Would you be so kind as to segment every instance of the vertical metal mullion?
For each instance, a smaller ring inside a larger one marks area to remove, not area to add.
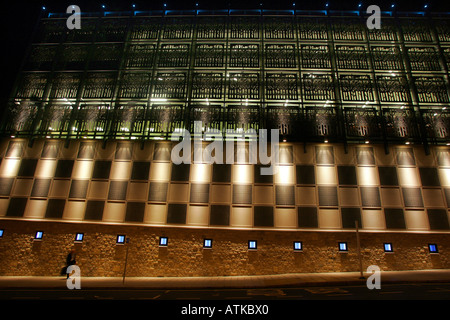
[[[373,79],[373,86],[375,93],[375,103],[378,110],[379,116],[381,120],[382,117],[382,110],[381,101],[379,93],[379,89],[376,76],[375,67],[374,61],[371,52],[371,47],[369,37],[369,32],[367,28],[363,28],[365,29],[364,35],[366,39],[367,50],[367,55],[369,66]],[[386,130],[384,121],[380,121],[381,127],[381,132],[386,155],[389,153],[387,138],[386,134]],[[363,16],[361,16],[361,23],[364,23]]]
[[[340,129],[344,145],[344,152],[348,154],[348,146],[346,134],[346,128],[343,116],[343,109],[341,96],[340,91],[340,87],[338,70],[336,60],[336,54],[334,48],[334,37],[332,27],[331,17],[327,14],[327,21],[328,45],[330,51],[331,63],[331,76],[332,76],[335,93],[336,111],[337,121],[337,125]]]
[[[423,119],[420,112],[419,100],[417,90],[415,84],[414,78],[412,74],[412,70],[411,65],[406,48],[403,31],[398,17],[394,17],[396,22],[398,37],[402,53],[403,60],[411,94],[413,111],[413,117],[415,121],[416,129],[419,133],[422,138],[422,142],[425,150],[425,154],[428,155],[430,152],[425,129]]]

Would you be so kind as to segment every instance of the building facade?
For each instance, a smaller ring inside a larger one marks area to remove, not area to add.
[[[71,246],[77,247],[82,275],[121,276],[126,262],[128,276],[180,276],[270,274],[301,272],[359,271],[359,251],[364,266],[377,265],[383,270],[449,268],[450,149],[449,118],[450,17],[444,14],[382,13],[382,29],[369,30],[362,12],[239,11],[143,12],[83,14],[79,31],[66,29],[67,16],[52,14],[41,20],[3,118],[0,175],[0,275],[57,275]],[[172,135],[184,129],[194,133],[194,121],[202,121],[202,133],[255,130],[256,135],[236,144],[235,153],[226,155],[234,163],[212,164],[200,161],[177,165],[171,161]],[[280,135],[278,172],[274,175],[261,175],[262,164],[249,162],[249,143],[263,129],[278,129]],[[39,230],[43,238],[34,239]]]

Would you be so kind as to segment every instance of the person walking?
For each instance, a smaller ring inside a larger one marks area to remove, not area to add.
[[[71,249],[66,259],[66,266],[67,264],[66,270],[67,272],[67,268],[71,265],[75,265],[76,263],[76,253],[75,249]],[[67,276],[67,280],[68,279],[70,275],[66,272]]]

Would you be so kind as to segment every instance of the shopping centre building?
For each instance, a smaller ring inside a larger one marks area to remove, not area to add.
[[[0,275],[58,275],[69,250],[75,247],[82,276],[122,276],[126,266],[126,276],[211,276],[356,271],[374,264],[382,270],[402,270],[450,268],[450,125],[449,121],[450,15],[415,12],[381,12],[381,29],[369,29],[365,12],[229,10],[205,11],[166,11],[149,11],[81,13],[81,29],[67,29],[68,14],[47,14],[39,23],[4,114],[0,129]],[[231,131],[243,134],[235,138],[234,151],[222,154],[216,149],[216,164],[201,159],[181,164],[173,163],[172,148],[178,144],[180,132],[189,132],[199,142],[191,148],[208,149],[208,133],[217,132],[224,137]],[[280,157],[273,175],[260,174],[267,162],[253,161],[252,144],[264,129],[278,129],[279,141],[271,140]],[[200,131],[194,129],[195,122],[201,122]]]

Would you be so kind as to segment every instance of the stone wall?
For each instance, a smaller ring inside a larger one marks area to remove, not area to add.
[[[0,276],[57,276],[64,265],[67,253],[74,246],[78,252],[77,260],[82,276],[122,276],[128,248],[127,276],[219,276],[275,274],[313,272],[342,272],[359,270],[355,232],[235,230],[228,229],[128,226],[118,225],[12,220],[0,220],[0,228],[5,230],[0,243]],[[363,261],[363,268],[375,264],[383,270],[410,270],[450,268],[450,239],[447,234],[402,232],[394,233],[385,232],[381,233],[362,231],[360,235]],[[131,239],[128,245],[116,245],[117,234],[124,234]],[[349,250],[346,254],[338,252],[338,241],[347,241]],[[203,249],[203,238],[213,238],[213,249]],[[303,241],[303,252],[293,252],[293,241]],[[439,254],[429,254],[428,243],[437,243],[439,250]],[[257,240],[259,248],[255,251],[248,251],[248,240]],[[383,242],[392,242],[394,253],[384,253]],[[73,243],[76,232],[84,232],[84,239],[82,243]],[[169,237],[168,247],[159,247],[159,236]],[[39,230],[45,232],[42,241],[34,241],[34,233]]]

